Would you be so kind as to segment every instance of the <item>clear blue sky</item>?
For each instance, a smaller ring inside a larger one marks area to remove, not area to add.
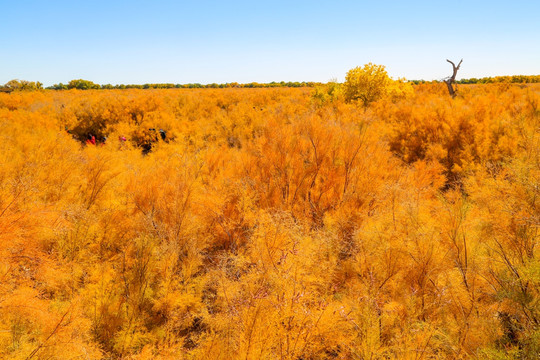
[[[412,79],[439,79],[449,75],[451,68],[445,59],[464,60],[458,78],[521,74],[540,74],[540,0],[487,1],[481,0],[383,1],[283,1],[279,0],[227,1],[183,1],[161,0],[130,1],[110,0],[33,1],[29,0],[0,0],[0,85],[12,79],[40,81],[47,85],[81,78],[100,83],[201,83],[293,81],[315,81],[342,80],[349,69],[370,62],[385,65],[391,76]]]

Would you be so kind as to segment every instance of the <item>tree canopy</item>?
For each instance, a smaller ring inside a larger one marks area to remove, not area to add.
[[[84,90],[95,89],[99,89],[100,85],[96,84],[88,80],[78,79],[76,80],[72,80],[67,84],[68,89],[77,89]]]
[[[39,82],[35,82],[24,80],[13,79],[13,80],[8,81],[2,88],[3,90],[8,92],[13,91],[35,90],[39,90],[42,89],[43,84]]]

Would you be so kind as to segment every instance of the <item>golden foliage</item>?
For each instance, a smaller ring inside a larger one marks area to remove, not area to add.
[[[536,358],[540,347],[540,266],[537,242],[540,222],[540,87],[490,84],[461,86],[458,98],[450,100],[439,84],[384,83],[384,96],[370,97],[364,110],[346,102],[352,89],[332,83],[312,94],[311,89],[195,89],[14,92],[0,95],[0,353],[2,359],[461,359]],[[96,137],[96,145],[84,143],[90,133]]]
[[[346,101],[356,103],[361,102],[364,107],[368,106],[373,102],[384,98],[388,98],[394,101],[404,98],[413,94],[412,84],[406,82],[405,79],[392,80],[387,73],[384,66],[369,63],[361,67],[357,67],[348,71],[346,76],[346,80],[343,86],[343,93]],[[328,94],[338,93],[335,90]]]

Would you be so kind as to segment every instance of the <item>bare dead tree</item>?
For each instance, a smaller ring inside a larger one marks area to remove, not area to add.
[[[448,88],[449,93],[453,98],[456,96],[457,88],[454,87],[453,84],[455,81],[456,76],[461,64],[463,60],[462,58],[460,62],[459,62],[457,66],[451,61],[447,59],[446,61],[450,63],[453,67],[453,71],[452,75],[444,80]]]

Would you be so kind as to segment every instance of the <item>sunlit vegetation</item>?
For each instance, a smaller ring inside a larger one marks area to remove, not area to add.
[[[457,98],[451,99],[444,84],[411,85],[398,81],[400,92],[389,88],[367,102],[348,98],[352,90],[334,82],[314,88],[93,90],[74,90],[0,93],[0,358],[7,359],[516,359],[537,359],[540,352],[540,256],[538,248],[540,219],[540,85],[489,84],[459,87]],[[95,145],[85,141],[94,135]]]
[[[70,89],[89,90],[102,89],[106,90],[115,89],[178,89],[227,88],[274,88],[285,87],[289,88],[310,87],[322,87],[338,83],[334,81],[327,84],[315,82],[288,82],[282,81],[278,82],[262,83],[255,82],[247,83],[213,83],[207,84],[193,83],[185,84],[163,83],[129,84],[97,84],[89,80],[75,79],[66,84],[60,83],[49,86],[47,89],[54,90],[66,90]],[[540,83],[540,75],[515,75],[511,76],[504,76],[463,79],[455,81],[460,84],[480,84],[503,83],[525,84]],[[43,83],[24,80],[13,79],[0,87],[0,92],[25,91],[39,90],[43,88]],[[430,81],[420,80],[402,80],[392,81],[394,90],[399,94],[404,91],[409,87],[402,84],[408,82],[412,84],[438,83],[443,81],[437,80]],[[376,67],[382,67],[379,65],[367,64],[364,69],[375,66]],[[357,69],[353,69],[348,73],[353,73]],[[386,73],[383,65],[382,70]]]
[[[58,90],[65,90],[75,88],[80,90],[97,89],[176,89],[181,88],[185,89],[212,88],[263,88],[286,87],[313,87],[318,83],[310,82],[282,82],[259,83],[255,82],[249,83],[236,83],[238,82],[217,84],[218,83],[202,84],[198,83],[180,84],[167,83],[139,84],[115,84],[117,85],[107,84],[99,85],[92,82],[93,81],[78,79],[80,80],[73,80],[66,84],[61,83],[52,85],[47,89]]]
[[[40,90],[43,88],[43,84],[39,82],[35,82],[24,80],[13,79],[9,81],[2,86],[0,86],[0,92],[24,91],[31,91]]]
[[[477,78],[463,79],[456,82],[466,84],[473,84],[480,83],[478,84],[499,83],[540,83],[540,75],[515,75],[511,76],[501,76],[491,77]]]

